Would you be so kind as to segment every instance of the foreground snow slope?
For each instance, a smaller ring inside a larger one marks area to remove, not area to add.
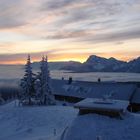
[[[48,139],[49,140],[53,140],[60,135],[63,131],[71,122],[77,115],[77,110],[76,110],[71,107],[58,106],[38,107],[19,107],[15,106],[14,102],[13,102],[3,106],[0,106],[0,140],[44,140]],[[55,128],[56,130],[56,136],[54,136],[55,134]]]
[[[128,113],[128,115],[122,120],[117,119],[113,118],[110,118],[106,116],[102,116],[94,114],[90,114],[79,116],[74,120],[72,124],[67,130],[64,137],[64,140],[97,140],[97,137],[100,137],[100,140],[140,140],[140,114],[132,114]]]

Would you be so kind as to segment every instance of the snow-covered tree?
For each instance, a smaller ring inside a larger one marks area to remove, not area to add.
[[[25,66],[25,72],[24,76],[21,80],[20,87],[21,85],[21,99],[24,100],[28,100],[28,103],[31,104],[31,99],[34,95],[34,73],[33,75],[31,64],[30,55],[28,55],[27,62]]]
[[[39,75],[37,75],[35,79],[36,79],[34,84],[35,94],[35,98],[40,100],[41,96],[41,85]],[[40,73],[39,72],[39,74],[40,74]]]
[[[2,97],[1,93],[0,95],[0,105],[4,103],[5,101]]]
[[[46,77],[45,80],[43,87],[43,91],[45,95],[45,100],[44,101],[48,104],[54,104],[54,96],[52,94],[51,83],[51,79],[48,65],[48,59],[46,55],[45,60],[45,66],[44,67],[46,68],[44,68],[46,71],[44,76]]]
[[[42,58],[40,70],[42,71],[40,72],[36,81],[36,93],[37,95],[40,99],[42,104],[46,104],[51,105],[49,104],[54,104],[54,96],[52,95],[50,83],[50,75],[48,67],[48,63],[47,56],[45,57],[43,56]]]

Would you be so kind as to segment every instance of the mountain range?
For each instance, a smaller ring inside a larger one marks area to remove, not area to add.
[[[70,70],[76,72],[129,72],[140,73],[140,57],[137,58],[128,62],[118,60],[112,57],[108,59],[106,58],[100,57],[95,55],[91,55],[84,63],[75,62],[67,63],[68,64],[60,69],[66,70]]]
[[[87,60],[83,63],[82,63],[75,61],[70,61],[62,62],[64,61],[54,62],[49,62],[49,66],[50,70],[67,70],[75,72],[125,72],[140,73],[140,57],[137,58],[128,62],[118,60],[112,57],[107,59],[107,58],[100,57],[95,55],[90,55]],[[15,69],[15,68],[19,70],[22,69],[22,70],[24,69],[24,65],[0,65],[0,67],[1,71],[5,71],[3,70],[8,69],[10,73],[10,71]],[[33,70],[38,71],[40,66],[40,62],[33,62],[32,64]]]

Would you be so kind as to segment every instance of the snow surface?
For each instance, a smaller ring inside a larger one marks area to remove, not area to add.
[[[85,99],[79,102],[74,105],[76,108],[85,108],[83,109],[87,108],[95,110],[107,110],[120,112],[121,111],[125,111],[127,108],[129,104],[129,102],[127,101],[116,100],[112,100],[108,99],[109,100],[95,99],[94,99],[89,98]]]
[[[64,136],[64,139],[62,140],[140,140],[140,114],[130,114],[128,113],[124,120],[117,119],[99,115],[93,114],[82,115],[77,117],[72,124],[67,130]]]
[[[21,107],[15,106],[15,101],[8,104],[1,106],[0,107],[0,140],[54,140],[58,137],[59,137],[66,127],[70,125],[72,121],[77,115],[77,110],[72,107],[66,106],[56,106],[28,107]]]
[[[132,99],[133,104],[134,103],[136,103],[140,104],[140,88],[137,88],[137,89]]]
[[[15,106],[15,101],[5,105],[0,106],[0,140],[97,140],[97,136],[101,138],[100,140],[139,140],[140,136],[140,114],[134,114],[128,113],[123,120],[108,117],[94,114],[90,114],[79,116],[77,116],[78,111],[68,106],[48,106],[36,107],[38,106],[30,107],[21,107]]]

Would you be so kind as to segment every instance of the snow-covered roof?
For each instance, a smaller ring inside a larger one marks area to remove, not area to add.
[[[64,140],[139,140],[140,138],[140,132],[139,134],[140,126],[140,115],[138,114],[130,114],[128,113],[125,118],[126,119],[121,120],[112,118],[105,116],[98,115],[94,114],[88,114],[79,116],[73,121],[71,125],[68,129],[65,134]]]
[[[137,88],[136,92],[135,92],[131,102],[134,103],[139,103],[140,105],[140,88]]]
[[[110,82],[93,83],[95,82],[75,82],[70,85],[68,85],[66,81],[60,80],[55,80],[52,82],[53,92],[56,96],[57,95],[69,96],[81,98],[101,98],[106,95],[110,94],[113,96],[110,98],[118,100],[130,100],[130,99],[136,88],[137,87],[133,84],[116,83],[112,82],[108,83]]]
[[[117,100],[105,99],[107,100],[100,99],[96,99],[88,98],[86,99],[85,99],[75,104],[74,107],[82,109],[98,110],[109,111],[113,111],[117,112],[124,111],[126,110],[129,104],[129,102],[127,101]]]

